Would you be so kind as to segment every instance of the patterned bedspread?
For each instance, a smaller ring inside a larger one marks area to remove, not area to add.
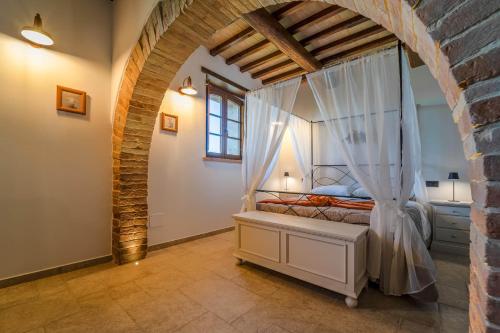
[[[369,225],[370,221],[370,211],[351,209],[336,207],[321,207],[309,206],[290,205],[270,203],[257,203],[257,210],[298,216],[314,218],[325,220],[355,224],[364,224]]]
[[[290,205],[271,203],[257,203],[257,210],[262,211],[277,213],[300,216],[353,224],[361,224],[370,225],[370,211],[364,210],[351,209],[336,207],[322,207]],[[413,220],[417,229],[422,237],[426,246],[429,246],[431,239],[424,239],[421,212],[423,208],[417,203],[410,201],[407,205],[406,210]]]

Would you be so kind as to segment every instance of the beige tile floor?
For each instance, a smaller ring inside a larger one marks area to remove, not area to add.
[[[276,333],[281,332],[368,332],[372,333],[381,332],[467,332],[467,286],[468,268],[466,260],[457,257],[434,254],[439,277],[440,300],[438,304],[418,304],[406,297],[388,297],[371,287],[361,295],[358,309],[348,309],[340,295],[249,264],[238,266],[232,255],[233,233],[229,232],[153,252],[137,265],[131,264],[120,266],[105,264],[10,287],[0,290],[0,333],[100,332],[174,332],[178,333],[199,332],[205,333],[248,332]]]

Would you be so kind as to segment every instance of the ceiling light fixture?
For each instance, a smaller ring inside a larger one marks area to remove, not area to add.
[[[43,46],[50,46],[54,44],[54,40],[52,38],[48,33],[43,30],[42,23],[41,15],[37,13],[35,17],[33,26],[25,26],[21,31],[22,36],[34,45],[38,47]]]
[[[189,75],[183,82],[182,87],[178,89],[181,94],[190,95],[195,95],[197,94],[197,90],[193,87],[191,78]]]

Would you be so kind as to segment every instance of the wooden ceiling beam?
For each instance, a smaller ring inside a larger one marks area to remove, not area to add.
[[[309,52],[314,56],[322,55],[323,53],[334,50],[358,41],[378,33],[384,32],[386,30],[380,26],[374,26],[351,35],[324,45],[310,51]],[[291,60],[287,60],[265,68],[253,74],[252,73],[252,78],[256,79],[270,74],[281,70],[286,67],[290,65]]]
[[[362,55],[367,53],[373,50],[387,45],[394,42],[398,41],[398,38],[394,35],[390,35],[381,38],[353,48],[342,52],[332,56],[322,59],[323,65],[326,66],[334,64],[339,62],[348,60],[353,57]],[[305,71],[300,68],[294,69],[266,79],[262,81],[264,85],[274,83],[295,77],[301,75],[305,74]]]
[[[380,38],[375,40],[355,47],[325,58],[321,60],[324,66],[327,66],[337,62],[346,60],[350,57],[357,56],[386,45],[399,40],[395,35],[391,35]]]
[[[325,29],[315,34],[300,40],[300,43],[304,46],[306,46],[312,42],[318,40],[322,38],[328,37],[345,29],[351,28],[368,21],[368,19],[363,16],[359,15],[335,25],[331,27]],[[269,61],[274,60],[284,54],[279,50],[274,52],[241,66],[240,71],[245,72],[251,70],[264,64]]]
[[[253,69],[265,63],[276,59],[284,55],[283,54],[280,50],[277,50],[258,59],[254,61],[252,61],[240,67],[240,72],[245,72]]]
[[[331,51],[350,44],[361,40],[379,33],[386,31],[383,27],[379,26],[375,26],[365,29],[353,34],[332,42],[326,44],[314,49],[309,52],[315,56],[319,56],[327,52],[331,52]]]
[[[290,2],[273,12],[272,15],[278,20],[280,20],[289,15],[293,13],[299,9],[305,4],[308,2],[297,1],[295,2]]]
[[[259,71],[252,74],[252,78],[257,79],[281,70],[286,67],[292,65],[290,64],[294,64],[294,60],[288,59],[287,60],[265,68]]]
[[[346,10],[345,8],[334,5],[332,5],[298,22],[287,28],[290,34],[296,34],[302,29],[312,24],[317,24],[333,16],[337,15]]]
[[[212,56],[215,56],[223,52],[239,42],[252,36],[256,34],[256,32],[253,28],[249,27],[242,31],[226,40],[220,44],[216,46],[209,51]]]
[[[334,5],[332,5],[294,24],[286,29],[292,36],[308,25],[318,23],[329,18],[338,14],[346,10],[347,9]],[[228,58],[228,64],[232,64],[242,59],[255,53],[255,50],[250,47],[234,55],[234,60],[233,57]],[[268,40],[261,41],[263,47],[265,42],[265,46],[273,44]]]
[[[369,21],[369,19],[360,15],[351,18],[316,33],[312,35],[301,40],[301,44],[305,46],[309,44],[313,41],[316,41],[326,37],[328,37],[343,30],[351,28],[363,23]]]
[[[308,73],[303,69],[299,67],[298,68],[285,72],[267,79],[266,79],[261,82],[265,85],[270,84],[289,79]]]
[[[255,44],[241,52],[238,53],[226,59],[226,63],[227,65],[231,65],[239,61],[244,58],[262,50],[269,46],[269,42],[268,40],[264,40]]]
[[[249,27],[231,37],[213,48],[209,51],[212,56],[215,56],[225,51],[234,45],[258,33],[251,27]],[[284,19],[283,18],[299,8],[304,3],[300,2],[291,2],[280,8],[271,14],[278,20]]]
[[[243,17],[245,21],[291,59],[301,67],[307,71],[310,72],[316,71],[322,67],[320,62],[315,58],[277,21],[269,14],[265,8],[261,8],[251,13],[245,14]]]

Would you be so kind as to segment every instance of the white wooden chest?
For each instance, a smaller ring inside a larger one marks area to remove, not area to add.
[[[320,286],[347,296],[346,301],[348,306],[353,307],[357,306],[357,298],[367,283],[366,260],[368,226],[363,226],[267,212],[253,211],[233,215],[236,226],[236,249],[234,254],[241,262],[248,261]]]

